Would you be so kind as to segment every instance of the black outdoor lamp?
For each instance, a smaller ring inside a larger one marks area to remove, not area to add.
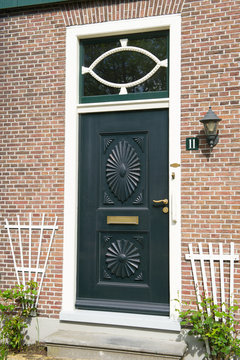
[[[218,133],[218,122],[222,121],[221,120],[212,110],[210,106],[209,109],[204,118],[199,121],[202,123],[203,123],[206,136],[208,144],[209,144],[210,148],[212,148],[217,144],[219,140]]]

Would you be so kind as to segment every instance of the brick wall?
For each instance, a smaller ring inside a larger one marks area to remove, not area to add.
[[[184,260],[184,254],[188,252],[187,246],[189,242],[235,242],[240,253],[239,230],[240,169],[239,164],[239,124],[239,2],[222,0],[182,1],[175,0],[169,1],[154,0],[142,1],[108,1],[98,2],[97,8],[94,2],[75,2],[71,4],[54,5],[29,9],[11,10],[0,15],[1,33],[0,51],[1,57],[1,70],[0,74],[1,88],[0,108],[1,112],[1,147],[0,200],[1,206],[0,287],[4,288],[15,281],[9,244],[4,226],[4,218],[8,218],[10,222],[16,222],[17,213],[26,221],[28,213],[32,211],[34,223],[41,222],[41,213],[46,213],[46,220],[51,223],[57,214],[59,229],[56,233],[52,248],[40,303],[41,315],[57,317],[61,306],[62,263],[64,190],[64,126],[65,56],[65,30],[67,26],[98,22],[178,13],[182,13],[182,114],[181,123],[182,157],[182,232],[183,266],[183,293],[185,301],[193,296],[192,278],[189,263]],[[220,124],[220,141],[211,153],[203,134],[202,126],[199,122],[208,109],[209,104],[222,120]],[[200,136],[200,149],[196,151],[185,151],[185,138],[191,136]],[[237,284],[236,297],[240,299],[240,268],[237,264]]]
[[[20,221],[28,221],[28,213],[33,212],[33,224],[41,224],[42,213],[46,213],[46,223],[52,224],[56,214],[58,218],[59,229],[55,236],[40,301],[42,313],[48,314],[51,306],[55,317],[61,306],[63,225],[64,189],[64,121],[65,81],[64,77],[65,61],[65,27],[61,12],[48,9],[38,10],[12,11],[5,14],[1,20],[1,40],[0,44],[1,58],[1,96],[0,100],[1,116],[1,172],[0,176],[1,204],[0,224],[1,228],[0,269],[0,281],[2,289],[16,281],[7,233],[3,228],[5,217],[12,223],[17,223],[16,215],[20,214]],[[17,231],[12,237],[16,244]]]
[[[238,254],[240,249],[239,233],[240,227],[239,220],[240,160],[239,156],[240,146],[239,93],[239,24],[238,19],[240,14],[239,3],[235,1],[209,1],[185,1],[182,17],[182,117],[181,121],[182,149],[182,243],[183,255],[188,253],[188,243],[209,242],[228,244],[231,240],[236,244]],[[210,106],[222,120],[219,125],[220,138],[219,143],[211,153],[203,133],[203,126],[199,121],[205,114]],[[193,297],[194,288],[189,286],[191,277],[190,264],[183,260],[183,295],[186,300]],[[199,151],[185,151],[185,138],[189,136],[200,136],[200,142]],[[239,264],[236,264],[237,268],[236,283],[236,297],[239,301],[240,293]]]

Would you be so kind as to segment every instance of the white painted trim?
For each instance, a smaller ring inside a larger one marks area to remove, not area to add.
[[[173,16],[171,24],[169,26],[170,31],[169,64],[170,69],[169,74],[169,165],[175,163],[181,164],[180,124],[181,116],[181,15],[171,15]],[[169,166],[169,195],[173,211],[171,210],[169,229],[169,252],[170,254],[169,261],[170,303],[170,315],[171,319],[175,319],[179,317],[176,311],[180,304],[173,299],[179,299],[181,302],[181,167],[173,168]],[[173,173],[175,173],[175,179],[171,178]]]
[[[170,222],[170,318],[158,316],[105,312],[99,311],[75,310],[76,278],[77,214],[77,178],[78,160],[77,156],[78,140],[78,113],[109,111],[158,108],[169,107],[169,130],[170,134],[169,163],[180,163],[180,84],[181,34],[181,16],[177,14],[144,18],[77,26],[67,28],[66,43],[66,104],[65,147],[65,190],[64,223],[64,252],[63,275],[63,296],[62,311],[60,316],[61,320],[107,324],[154,328],[170,330],[170,322],[178,317],[175,311],[176,303],[174,299],[181,299],[181,263],[180,188],[180,167],[176,168],[169,167],[170,193],[177,210],[171,213]],[[79,39],[140,32],[170,29],[170,76],[169,80],[170,94],[169,99],[140,100],[129,102],[119,102],[78,105],[79,40]],[[171,179],[174,171],[176,179]]]
[[[177,320],[172,320],[168,317],[160,316],[137,314],[100,311],[75,310],[70,312],[66,311],[62,311],[60,315],[60,321],[66,321],[97,324],[110,325],[117,326],[124,326],[149,329],[165,330],[172,331],[180,331],[180,324]]]
[[[117,102],[109,102],[86,104],[79,104],[77,107],[78,112],[81,113],[91,113],[111,111],[119,111],[140,110],[142,109],[147,110],[145,109],[168,108],[169,106],[169,101],[168,97],[163,99],[153,99],[137,100],[133,100]]]
[[[142,18],[125,20],[113,21],[92,24],[72,26],[67,28],[67,32],[72,36],[79,39],[118,35],[133,33],[154,31],[165,30],[176,27],[181,21],[181,17],[180,13],[175,15],[169,15],[157,16]]]
[[[77,184],[78,174],[78,127],[77,125],[78,115],[76,110],[78,102],[78,81],[79,67],[78,63],[79,55],[79,45],[78,38],[72,34],[73,33],[67,29],[66,34],[66,90],[65,113],[65,174],[64,197],[64,235],[63,258],[63,286],[62,309],[70,310],[74,309],[75,290],[76,264],[76,254],[77,246],[76,242],[77,226],[77,198],[78,188]]]

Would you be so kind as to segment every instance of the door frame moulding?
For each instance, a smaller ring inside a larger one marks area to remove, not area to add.
[[[60,314],[60,320],[88,323],[168,330],[180,330],[176,310],[177,305],[176,298],[181,299],[181,234],[180,179],[180,167],[173,168],[170,165],[174,163],[180,164],[180,70],[181,48],[181,17],[179,13],[175,15],[158,16],[139,19],[125,20],[86,25],[74,26],[66,29],[66,103],[65,126],[65,180],[64,203],[64,245],[62,310]],[[169,108],[169,114],[169,197],[171,208],[169,219],[169,257],[170,317],[124,313],[84,310],[75,309],[76,287],[77,224],[78,164],[78,116],[82,113],[110,111],[118,111],[148,109],[155,109],[157,108]],[[170,58],[169,91],[169,98],[90,104],[79,104],[79,40],[86,38],[107,36],[141,32],[165,30],[169,29],[170,44],[169,49]]]

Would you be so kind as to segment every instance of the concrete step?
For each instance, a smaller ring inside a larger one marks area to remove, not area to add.
[[[106,333],[75,331],[59,330],[46,338],[45,340],[48,351],[48,355],[60,358],[64,358],[91,360],[164,360],[168,359],[170,360],[181,359],[186,349],[186,343],[181,341],[161,339],[158,340],[150,335],[148,337],[139,335],[138,331],[135,335],[112,334]]]

